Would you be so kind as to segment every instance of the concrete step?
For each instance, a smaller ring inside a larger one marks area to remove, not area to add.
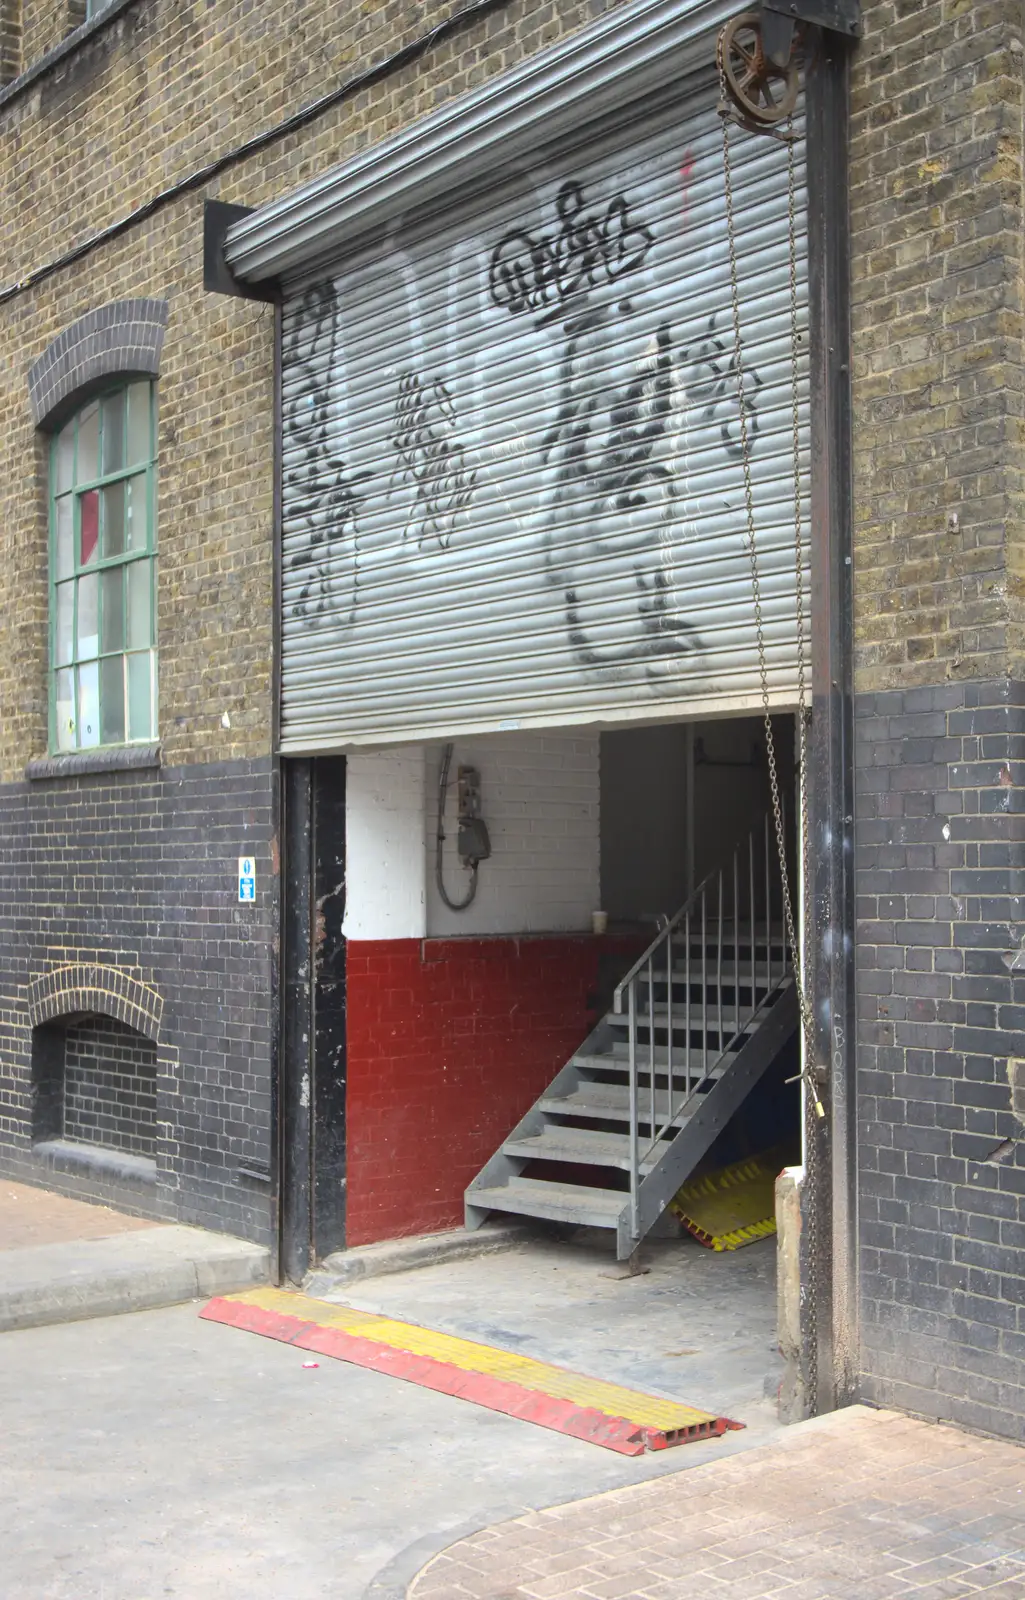
[[[339,1251],[329,1255],[305,1276],[303,1287],[305,1292],[318,1298],[329,1299],[337,1292],[346,1292],[351,1285],[364,1279],[406,1272],[455,1260],[478,1257],[519,1247],[530,1238],[529,1229],[522,1225],[501,1222],[487,1224],[473,1233],[462,1228],[426,1235],[412,1236]]]
[[[630,1135],[549,1124],[538,1135],[505,1141],[502,1147],[504,1154],[526,1159],[608,1167],[628,1171],[630,1166]],[[660,1140],[656,1150],[642,1164],[641,1171],[647,1173],[654,1168],[669,1145],[669,1140]]]
[[[578,1225],[615,1229],[620,1213],[629,1202],[629,1196],[619,1191],[517,1177],[502,1186],[467,1190],[466,1199],[470,1206],[559,1221],[571,1222]]]

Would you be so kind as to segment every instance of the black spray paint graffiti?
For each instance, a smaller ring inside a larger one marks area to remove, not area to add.
[[[555,200],[557,226],[548,233],[513,230],[503,236],[490,256],[489,287],[493,304],[512,315],[534,312],[537,326],[560,320],[562,341],[557,418],[542,443],[542,460],[549,473],[543,500],[546,515],[545,552],[550,578],[563,589],[567,630],[576,657],[584,666],[617,669],[642,660],[653,677],[657,661],[702,648],[696,629],[679,615],[673,592],[675,526],[680,508],[673,451],[681,412],[694,408],[705,423],[717,426],[727,455],[735,461],[740,454],[736,356],[717,332],[714,313],[697,348],[675,348],[668,318],[645,336],[636,305],[621,280],[643,268],[657,241],[653,230],[631,216],[631,202],[619,194],[604,208],[588,207],[581,182],[563,183]],[[608,594],[602,558],[617,550],[628,559],[635,589],[633,625],[622,614],[622,596]],[[748,438],[757,437],[757,373],[745,366]],[[646,342],[624,374],[624,351],[641,338]]]
[[[699,647],[694,630],[672,610],[671,572],[664,563],[670,548],[673,489],[671,470],[656,458],[656,450],[665,437],[672,407],[673,359],[669,323],[659,324],[652,343],[626,384],[618,388],[606,384],[604,356],[621,336],[620,317],[629,307],[595,306],[565,323],[566,342],[560,370],[560,404],[555,423],[542,443],[542,459],[553,471],[547,506],[550,520],[545,542],[550,575],[564,588],[568,634],[577,659],[588,666],[618,667]],[[631,556],[639,630],[630,642],[599,648],[594,635],[603,631],[600,622],[587,623],[586,616],[600,617],[608,599],[603,582],[588,581],[587,571],[612,546]]]
[[[693,354],[692,377],[686,388],[688,398],[702,408],[704,420],[712,422],[718,421],[723,445],[731,459],[740,460],[743,454],[740,439],[740,406],[737,387],[737,350],[730,351],[716,331],[717,313],[712,313],[704,340]],[[759,425],[754,390],[762,385],[756,370],[744,363],[743,369],[748,442],[752,447],[758,434]]]
[[[497,243],[490,258],[489,289],[495,305],[515,315],[528,311],[541,314],[540,323],[570,310],[572,302],[595,288],[611,285],[642,266],[655,241],[649,227],[631,220],[629,202],[622,196],[615,196],[603,211],[586,211],[583,184],[570,180],[561,186],[555,201],[558,226],[550,233],[533,234],[524,229],[511,230]]]
[[[393,443],[398,457],[396,473],[404,484],[413,486],[413,499],[402,536],[405,540],[415,532],[419,550],[427,538],[434,538],[442,550],[449,548],[458,518],[470,506],[477,477],[476,469],[468,470],[466,448],[456,439],[457,417],[450,392],[440,379],[424,381],[414,373],[401,374],[396,402]]]
[[[351,621],[355,608],[359,575],[359,514],[366,496],[359,486],[372,475],[367,471],[348,473],[344,461],[332,452],[330,430],[331,381],[337,355],[339,334],[337,300],[333,284],[325,283],[307,289],[284,345],[284,369],[292,378],[284,405],[283,440],[286,458],[298,456],[296,465],[288,464],[284,476],[290,519],[299,523],[305,533],[304,547],[290,556],[287,569],[299,575],[301,586],[290,613],[314,625],[328,614],[338,624]]]

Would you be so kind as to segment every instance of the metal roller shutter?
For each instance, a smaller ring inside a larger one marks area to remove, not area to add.
[[[754,613],[747,553],[729,286],[721,133],[715,87],[705,82],[589,127],[421,215],[406,214],[287,297],[283,328],[282,748],[293,752],[492,729],[714,714],[759,703]],[[733,146],[745,368],[770,684],[775,703],[793,702],[796,688],[792,387],[786,147],[776,138],[735,133]],[[799,143],[798,249],[802,479],[807,496],[806,255],[803,144]]]

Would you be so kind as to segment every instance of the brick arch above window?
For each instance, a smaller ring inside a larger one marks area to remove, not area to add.
[[[91,392],[114,378],[158,377],[163,343],[168,319],[168,302],[161,300],[140,298],[115,302],[94,309],[62,331],[45,350],[29,371],[28,380],[31,408],[36,426],[54,432]]]
[[[94,963],[72,963],[56,967],[29,984],[29,1017],[32,1028],[61,1017],[84,1013],[113,1016],[155,1042],[159,1042],[163,998],[157,990],[118,968]]]

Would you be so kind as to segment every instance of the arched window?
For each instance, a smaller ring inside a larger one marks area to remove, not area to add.
[[[53,438],[51,461],[51,602],[50,606],[51,748],[57,752],[150,741],[156,738],[155,527],[155,384],[139,380],[111,388],[91,397]]]

